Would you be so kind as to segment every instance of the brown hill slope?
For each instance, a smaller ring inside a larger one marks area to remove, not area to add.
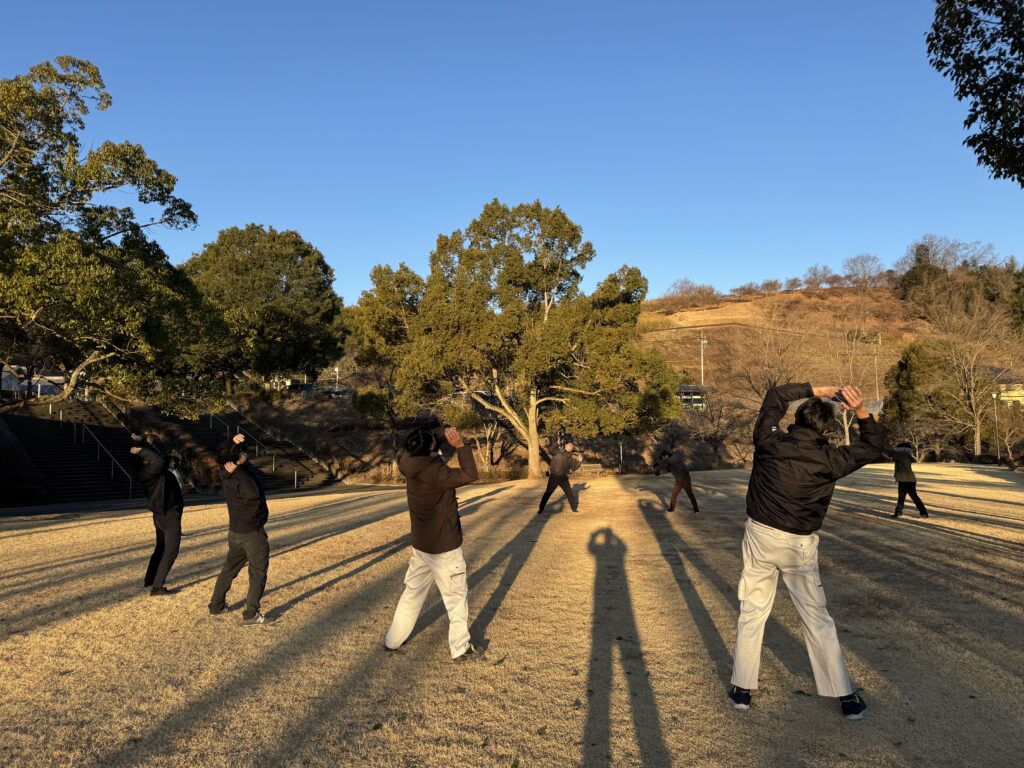
[[[735,392],[747,390],[753,396],[758,379],[773,372],[782,374],[782,378],[860,385],[869,399],[885,398],[884,373],[897,361],[906,344],[930,334],[930,327],[909,304],[898,299],[887,289],[827,289],[823,290],[786,292],[752,298],[729,298],[712,305],[672,312],[658,309],[656,301],[649,304],[638,325],[643,341],[662,350],[669,362],[692,381],[700,382],[700,335],[708,339],[704,349],[704,380],[707,385]]]

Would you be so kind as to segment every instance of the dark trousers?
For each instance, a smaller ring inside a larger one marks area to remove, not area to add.
[[[243,618],[251,618],[260,610],[260,602],[265,589],[269,564],[269,540],[263,528],[255,532],[239,533],[228,531],[228,551],[224,565],[217,579],[209,607],[211,611],[219,611],[225,606],[227,594],[234,579],[245,565],[248,564],[249,585]]]
[[[568,476],[550,474],[548,479],[548,483],[540,503],[539,510],[543,512],[549,499],[556,487],[561,487],[569,502],[571,509],[575,512],[578,508],[578,504],[577,499],[574,493]]]
[[[898,482],[898,499],[895,511],[895,515],[900,515],[904,507],[906,496],[909,495],[921,515],[927,515],[927,510],[925,506],[916,491],[916,482]]]
[[[675,478],[675,484],[672,493],[668,511],[673,511],[676,505],[676,501],[680,491],[685,490],[691,504],[694,513],[698,513],[698,505],[692,489],[692,485],[690,477],[688,476]]]
[[[156,588],[163,587],[167,576],[179,552],[181,536],[181,524],[182,510],[178,508],[173,508],[162,514],[153,513],[153,519],[156,537],[156,543],[148,565],[143,585]]]

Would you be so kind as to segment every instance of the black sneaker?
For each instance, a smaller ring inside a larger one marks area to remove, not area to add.
[[[930,516],[929,515],[927,511],[920,513],[920,517],[926,518]]]
[[[840,703],[844,717],[848,720],[862,720],[867,707],[866,703],[857,692],[846,696],[840,697]]]
[[[242,622],[243,626],[252,626],[268,624],[272,623],[273,619],[268,619],[265,615],[258,611],[253,616],[249,617],[243,617]]]
[[[210,615],[217,616],[226,614],[230,611],[229,607],[225,604],[219,608],[209,608]]]
[[[454,659],[455,662],[466,662],[478,660],[482,658],[482,654],[475,646],[470,643],[464,653]]]
[[[732,686],[727,696],[732,707],[738,710],[749,710],[751,701],[751,694],[749,690],[736,686]]]
[[[176,590],[165,587],[153,587],[150,591],[150,596],[167,596],[175,594]]]

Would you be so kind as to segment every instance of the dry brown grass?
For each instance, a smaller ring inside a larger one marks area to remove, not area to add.
[[[748,714],[727,709],[724,698],[734,634],[745,472],[737,470],[694,474],[703,514],[661,512],[671,480],[641,477],[587,479],[578,516],[556,501],[552,515],[534,515],[539,481],[473,487],[462,491],[474,637],[488,645],[485,661],[459,666],[448,660],[445,617],[434,594],[409,645],[394,655],[380,649],[406,565],[407,527],[402,491],[383,489],[271,501],[270,535],[273,552],[265,609],[279,620],[272,626],[243,630],[238,609],[223,618],[208,617],[206,603],[225,548],[225,511],[220,505],[188,509],[181,555],[172,575],[180,594],[160,601],[145,596],[140,583],[150,545],[151,523],[142,513],[109,513],[78,519],[0,519],[0,762],[5,766],[507,766],[816,766],[1018,766],[1024,737],[1018,694],[1024,662],[1021,592],[1024,548],[1024,478],[998,471],[928,466],[921,471],[921,494],[934,511],[930,521],[889,519],[894,489],[887,466],[866,469],[841,488],[822,537],[823,575],[854,679],[871,706],[860,724],[841,720],[835,702],[816,697],[796,615],[782,589],[766,635],[761,690]],[[244,573],[230,597],[243,597]]]

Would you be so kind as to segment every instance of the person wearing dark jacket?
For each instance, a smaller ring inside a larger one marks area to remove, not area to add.
[[[384,640],[385,649],[395,651],[407,640],[414,627],[432,582],[437,585],[449,617],[448,643],[452,660],[463,661],[479,658],[479,651],[472,645],[469,630],[468,588],[465,560],[462,549],[463,537],[455,489],[478,480],[478,474],[472,451],[453,427],[444,429],[444,438],[455,449],[459,464],[459,469],[449,468],[443,458],[433,454],[441,445],[436,432],[421,428],[413,429],[404,441],[405,454],[399,462],[399,469],[406,481],[411,527],[411,558],[405,577],[405,587]]]
[[[550,460],[548,482],[544,493],[541,499],[537,515],[543,513],[550,497],[557,487],[561,487],[573,512],[579,512],[578,502],[568,476],[580,466],[580,458],[574,455],[574,444],[568,441],[564,447],[554,452]]]
[[[166,596],[175,592],[165,586],[165,581],[180,549],[183,502],[181,487],[170,470],[167,460],[151,447],[143,443],[143,435],[132,433],[132,439],[134,444],[130,449],[130,462],[147,496],[147,506],[152,512],[156,538],[155,547],[148,564],[144,580],[144,587],[150,588],[150,596]]]
[[[663,472],[668,472],[673,475],[675,482],[667,511],[674,511],[678,495],[681,491],[685,490],[691,504],[694,513],[698,513],[698,505],[692,489],[692,484],[688,468],[682,456],[676,453],[667,450],[662,452],[660,458],[654,465],[654,473],[656,477]]]
[[[247,455],[243,448],[244,436],[238,433],[230,443],[222,447],[218,455],[220,478],[229,516],[228,549],[224,565],[217,579],[209,606],[210,614],[217,615],[227,612],[226,596],[234,579],[244,566],[248,564],[248,590],[242,623],[247,626],[265,624],[268,620],[261,611],[261,600],[266,584],[270,556],[269,541],[264,527],[269,515],[265,494],[259,479],[247,463]]]
[[[848,719],[862,719],[867,704],[853,690],[834,623],[827,610],[818,563],[818,535],[837,481],[881,457],[884,440],[882,430],[866,409],[859,388],[812,387],[808,384],[792,384],[770,388],[764,400],[754,429],[754,458],[746,502],[748,519],[742,546],[743,568],[738,590],[740,610],[729,701],[736,709],[750,709],[751,691],[757,688],[764,627],[773,605],[780,572],[798,612],[819,695],[839,698],[843,715]],[[860,441],[850,446],[833,447],[825,437],[835,423],[833,404],[822,398],[834,399],[857,416]],[[782,432],[778,426],[791,401],[805,398],[789,431]]]
[[[897,482],[898,500],[892,517],[897,518],[901,516],[907,495],[909,495],[917,508],[920,517],[929,517],[928,511],[917,492],[917,479],[912,467],[914,459],[911,447],[903,442],[893,449],[886,451],[886,455],[895,461],[894,478]]]

